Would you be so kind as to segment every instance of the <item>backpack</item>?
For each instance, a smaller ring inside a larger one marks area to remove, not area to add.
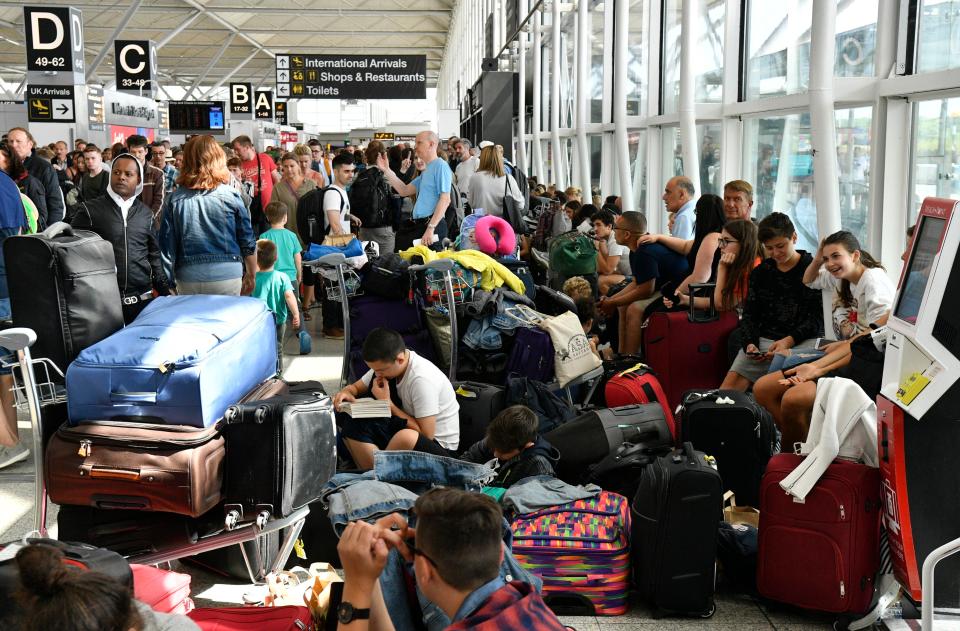
[[[33,201],[28,196],[21,192],[20,197],[25,211],[25,215],[28,223],[28,230],[23,234],[37,234],[39,218],[39,213],[37,208]]]
[[[320,189],[314,189],[305,194],[297,202],[297,230],[304,244],[308,246],[312,243],[321,245],[329,230],[329,226],[323,207],[323,198],[326,192],[334,187],[330,186]],[[341,210],[345,207],[346,201],[342,193],[338,189],[341,199]]]
[[[593,274],[597,272],[596,259],[597,251],[590,237],[575,230],[571,230],[552,239],[549,244],[549,269],[563,277],[579,276]]]
[[[455,184],[451,182],[451,189],[450,196],[451,200],[444,217],[448,227],[448,235],[454,235],[459,231],[465,217],[465,205],[459,190]]]
[[[391,197],[390,187],[379,169],[373,168],[364,170],[357,176],[348,193],[351,207],[351,214],[359,218],[362,223],[362,227],[374,228],[392,225],[392,212],[390,207]]]
[[[542,251],[548,249],[547,241],[552,237],[555,217],[562,209],[559,204],[550,203],[541,205],[541,211],[538,216],[538,220],[532,243],[533,247]]]

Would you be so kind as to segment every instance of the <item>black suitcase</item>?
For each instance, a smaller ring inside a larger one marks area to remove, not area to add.
[[[584,482],[590,466],[596,464],[617,451],[623,443],[639,444],[660,453],[667,451],[673,446],[673,439],[662,408],[658,403],[648,404],[639,404],[589,411],[545,434],[544,438],[560,451],[560,459],[556,466],[557,476],[571,484]]]
[[[776,453],[777,431],[771,415],[748,394],[733,390],[710,390],[706,391],[689,391],[684,393],[680,422],[681,440],[692,442],[695,448],[715,458],[725,489],[735,492],[737,505],[759,507],[761,479],[771,456]],[[717,403],[717,399],[734,403]]]
[[[108,510],[87,506],[61,505],[58,514],[58,536],[63,540],[81,542],[113,551],[125,557],[154,553],[195,543],[198,538],[197,521],[188,517],[170,513],[148,512],[132,510]],[[222,511],[215,509],[222,520]]]
[[[635,583],[645,598],[659,611],[708,617],[715,611],[714,599],[718,526],[722,519],[722,488],[719,475],[706,456],[687,442],[683,448],[658,458],[644,469],[632,507],[632,563],[635,574]]]
[[[287,568],[289,569],[295,566],[307,566],[315,562],[327,562],[338,568],[342,567],[337,548],[339,540],[326,510],[320,501],[310,503],[310,512],[306,519],[299,538],[306,556],[306,560],[299,558],[294,554],[288,559]]]
[[[459,424],[460,430],[459,451],[463,452],[470,448],[473,444],[485,438],[487,427],[492,419],[506,407],[504,387],[500,386],[468,381],[462,381],[454,384],[457,401],[460,407],[459,412]]]
[[[538,285],[536,289],[535,300],[536,310],[547,315],[555,316],[570,311],[576,314],[576,306],[574,300],[569,296],[563,293],[545,285]]]
[[[336,471],[336,429],[332,400],[319,392],[276,396],[265,400],[238,404],[227,409],[220,427],[226,443],[226,455],[224,471],[224,507],[229,515],[236,511],[238,518],[244,520],[267,513],[276,517],[285,517],[297,509],[317,499],[323,486]]]
[[[93,232],[72,229],[69,224],[57,222],[40,234],[10,237],[4,241],[4,254],[14,326],[32,328],[37,334],[37,339],[31,350],[34,357],[47,357],[63,372],[82,350],[124,327],[121,298],[116,273],[116,262],[112,245]]]
[[[605,490],[614,492],[625,497],[630,504],[633,500],[637,491],[644,468],[652,463],[655,459],[669,451],[669,446],[662,448],[652,448],[645,444],[622,443],[617,449],[598,462],[587,469],[584,482],[595,484]]]

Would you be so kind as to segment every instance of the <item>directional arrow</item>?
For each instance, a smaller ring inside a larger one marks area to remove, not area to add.
[[[282,81],[287,81],[287,76],[286,72],[281,71],[278,76],[279,80]]]
[[[63,104],[61,104],[57,109],[57,111],[64,115],[64,116],[70,113],[70,109],[67,105]]]
[[[277,67],[280,68],[287,68],[288,66],[288,58],[279,56],[277,58]]]

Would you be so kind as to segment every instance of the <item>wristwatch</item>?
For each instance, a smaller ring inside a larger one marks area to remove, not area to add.
[[[427,224],[429,229],[434,230],[436,229],[438,224],[431,224],[429,223]]]
[[[357,609],[350,603],[345,601],[338,606],[337,611],[338,621],[343,624],[348,624],[355,620],[369,619],[370,615],[370,609]]]

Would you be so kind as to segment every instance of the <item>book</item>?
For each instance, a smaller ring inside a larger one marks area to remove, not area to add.
[[[350,402],[343,402],[340,406],[340,411],[349,415],[353,418],[389,418],[391,415],[391,406],[389,401],[369,398],[365,398]]]

